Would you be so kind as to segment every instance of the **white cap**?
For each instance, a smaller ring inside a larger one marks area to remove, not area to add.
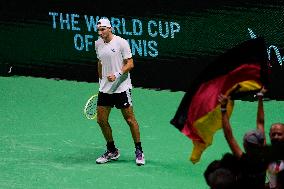
[[[111,27],[110,21],[106,18],[101,18],[97,23],[97,27]]]

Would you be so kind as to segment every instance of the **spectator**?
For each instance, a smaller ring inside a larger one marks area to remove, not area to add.
[[[243,152],[233,134],[228,115],[227,116],[226,107],[228,102],[231,98],[221,94],[219,95],[218,100],[221,104],[222,124],[224,134],[228,144],[234,156],[236,156],[239,162],[241,176],[238,181],[242,187],[253,189],[265,189],[265,181],[266,171],[268,163],[262,159],[259,154],[264,146],[266,142],[264,132],[264,114],[262,97],[265,90],[264,88],[257,94],[258,98],[257,123],[256,126],[257,129],[249,131],[244,135],[243,140],[243,146],[245,151]]]
[[[277,183],[277,174],[282,170],[284,170],[284,161],[283,159],[281,160],[276,159],[276,160],[270,163],[268,167],[267,173],[268,183],[268,187],[266,187],[270,189],[274,189],[278,188]],[[269,136],[270,136],[270,139],[272,146],[277,146],[284,145],[284,124],[280,123],[275,123],[271,125]],[[281,149],[280,147],[279,149]],[[282,186],[283,188],[283,185]]]

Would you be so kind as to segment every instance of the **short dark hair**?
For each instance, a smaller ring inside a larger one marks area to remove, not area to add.
[[[211,188],[212,189],[231,189],[235,187],[236,185],[236,179],[234,175],[229,169],[223,168],[218,168],[210,174],[209,173],[208,181],[209,185]]]
[[[215,160],[213,161],[209,164],[205,170],[203,175],[204,175],[205,180],[207,184],[208,186],[209,184],[209,175],[215,171],[215,170],[220,168],[221,167],[221,163],[220,165],[221,161],[219,160]]]

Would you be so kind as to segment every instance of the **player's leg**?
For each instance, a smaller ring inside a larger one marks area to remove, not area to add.
[[[133,111],[133,107],[131,106],[130,106],[126,108],[122,108],[121,111],[125,120],[127,123],[129,125],[132,136],[134,143],[139,143],[140,141],[140,132],[138,123],[136,119]]]
[[[111,107],[109,106],[98,106],[97,109],[97,123],[98,123],[100,127],[104,137],[106,141],[107,142],[111,142],[113,141],[112,130],[110,126],[109,121],[108,121],[111,110]]]
[[[109,103],[111,101],[109,97],[111,97],[109,95],[99,94],[98,98],[97,115],[97,122],[99,125],[101,129],[103,135],[107,144],[106,143],[107,148],[106,152],[100,157],[95,161],[98,163],[105,163],[111,160],[117,160],[120,155],[118,150],[115,146],[112,134],[112,130],[109,123],[109,116],[111,111],[112,105],[107,103]]]
[[[133,111],[133,107],[131,106],[129,106],[129,107],[121,109],[123,116],[130,128],[133,140],[135,144],[136,164],[139,165],[143,165],[145,164],[145,160],[141,144],[140,137],[140,132],[138,123],[136,119]]]
[[[136,156],[136,161],[137,165],[144,165],[145,163],[144,155],[143,152],[140,139],[140,133],[139,126],[134,114],[132,103],[131,94],[131,90],[128,90],[124,92],[116,95],[115,106],[120,109],[121,109],[122,114],[128,125],[129,125],[133,140],[135,144],[136,152],[135,150]]]

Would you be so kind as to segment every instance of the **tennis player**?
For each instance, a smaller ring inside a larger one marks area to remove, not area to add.
[[[134,66],[132,55],[128,42],[124,39],[112,33],[112,27],[109,20],[107,18],[103,18],[98,21],[97,26],[99,38],[95,43],[95,47],[98,60],[99,90],[97,105],[97,121],[101,129],[103,135],[106,141],[107,151],[95,161],[99,164],[103,164],[111,160],[117,160],[120,155],[119,151],[116,147],[114,141],[111,127],[109,123],[109,116],[112,108],[115,107],[121,110],[123,116],[130,128],[132,136],[135,145],[136,165],[145,165],[145,160],[141,144],[139,126],[134,114],[131,96],[131,92],[132,86],[129,72]]]

